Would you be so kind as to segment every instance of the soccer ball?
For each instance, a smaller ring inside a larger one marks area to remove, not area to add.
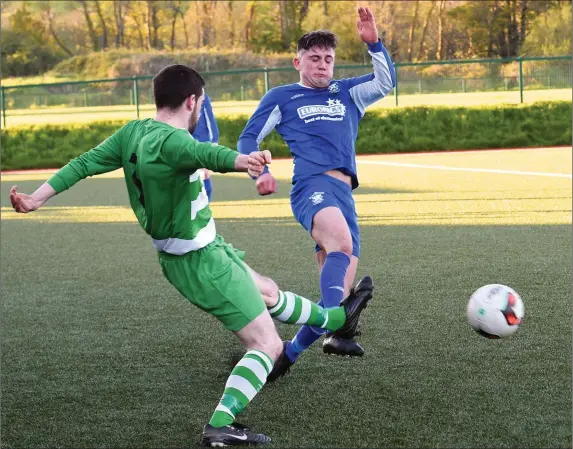
[[[496,284],[492,284],[481,287],[472,294],[469,300],[467,308],[467,315],[470,326],[484,337],[497,339],[496,338],[506,337],[516,332],[522,323],[524,315],[524,304],[519,294],[509,287],[504,285]]]

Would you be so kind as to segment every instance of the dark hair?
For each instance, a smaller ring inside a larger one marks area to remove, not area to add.
[[[317,31],[313,31],[305,34],[298,40],[297,49],[297,53],[302,50],[309,50],[314,47],[319,47],[336,49],[338,42],[338,37],[332,32],[328,30],[319,30]]]
[[[192,95],[198,98],[203,94],[203,87],[205,83],[203,79],[199,73],[193,69],[185,65],[175,64],[163,68],[153,79],[153,92],[155,104],[158,109],[163,108],[177,109],[182,104],[184,100]]]

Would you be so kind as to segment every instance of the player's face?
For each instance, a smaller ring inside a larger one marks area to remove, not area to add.
[[[322,47],[314,47],[309,50],[305,51],[298,57],[293,60],[294,67],[299,71],[301,83],[309,87],[318,88],[324,88],[328,87],[329,83],[333,76],[335,53],[334,49]]]
[[[188,129],[190,133],[193,133],[198,123],[200,115],[200,113],[204,98],[204,95],[201,95],[195,102],[195,106],[191,112],[188,123]]]

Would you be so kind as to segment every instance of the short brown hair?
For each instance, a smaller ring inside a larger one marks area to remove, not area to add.
[[[338,42],[338,37],[332,32],[328,30],[317,30],[304,34],[299,40],[297,46],[297,53],[301,51],[309,50],[314,47],[319,47],[336,49]]]
[[[155,104],[158,109],[163,108],[176,109],[182,104],[184,100],[192,95],[198,98],[203,94],[203,89],[205,82],[199,73],[193,69],[185,65],[175,64],[163,68],[153,79],[153,93]]]

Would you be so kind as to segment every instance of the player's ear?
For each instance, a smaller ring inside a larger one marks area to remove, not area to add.
[[[300,64],[301,62],[299,58],[298,57],[294,57],[296,58],[293,58],[293,65],[296,70],[300,70]]]
[[[193,110],[196,104],[196,98],[194,94],[188,97],[187,97],[184,103],[185,107],[190,111],[194,111]]]

